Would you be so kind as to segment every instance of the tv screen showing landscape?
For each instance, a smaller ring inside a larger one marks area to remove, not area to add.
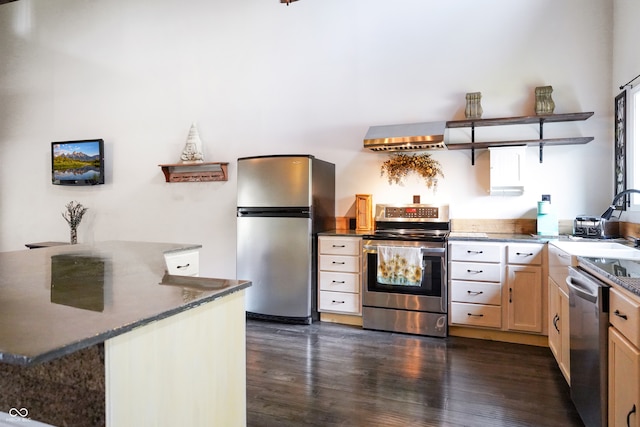
[[[60,185],[95,185],[104,183],[104,164],[103,139],[95,139],[93,140],[82,140],[74,141],[52,142],[51,146],[52,164],[52,183]]]

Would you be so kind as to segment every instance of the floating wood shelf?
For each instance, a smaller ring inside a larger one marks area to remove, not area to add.
[[[166,182],[197,182],[220,181],[228,181],[228,162],[203,162],[201,163],[189,163],[167,164],[160,164],[165,177]]]
[[[544,146],[561,145],[586,144],[594,139],[593,137],[581,137],[549,139],[544,139],[543,134],[543,124],[548,123],[578,121],[583,121],[591,117],[595,113],[591,112],[557,114],[511,117],[480,119],[470,119],[449,121],[445,123],[447,128],[460,128],[471,127],[471,143],[455,143],[447,144],[447,149],[454,150],[470,149],[472,154],[472,165],[475,164],[475,148],[481,148],[508,146],[519,146],[523,145],[530,146],[534,145],[539,147],[539,160],[542,164]],[[528,140],[497,141],[481,142],[475,142],[475,127],[515,125],[520,125],[523,124],[539,124],[540,139]]]
[[[584,112],[582,113],[577,113],[555,114],[512,117],[481,119],[471,119],[448,121],[446,123],[446,128],[453,128],[493,126],[545,123],[576,121],[583,121],[591,117],[595,113],[591,112]]]

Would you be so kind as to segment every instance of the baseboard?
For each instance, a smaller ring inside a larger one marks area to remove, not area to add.
[[[496,331],[492,330],[471,328],[455,326],[449,326],[449,336],[454,336],[488,340],[505,342],[543,347],[548,347],[548,336],[544,335],[539,335],[501,331]]]
[[[336,323],[357,326],[362,326],[362,317],[355,315],[349,315],[333,313],[328,313],[324,312],[320,314],[320,321],[332,323]]]

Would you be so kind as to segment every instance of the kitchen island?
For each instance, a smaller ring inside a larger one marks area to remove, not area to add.
[[[246,424],[245,329],[244,291],[251,282],[167,275],[165,256],[198,249],[199,245],[133,242],[103,242],[90,245],[73,245],[0,253],[0,405],[0,411],[21,416],[28,413],[28,418],[59,426],[68,425],[242,426]]]

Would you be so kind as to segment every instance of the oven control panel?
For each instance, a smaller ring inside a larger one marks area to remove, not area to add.
[[[448,211],[447,206],[418,204],[412,204],[410,205],[376,205],[376,220],[382,221],[395,220],[410,220],[433,221],[448,221]]]

